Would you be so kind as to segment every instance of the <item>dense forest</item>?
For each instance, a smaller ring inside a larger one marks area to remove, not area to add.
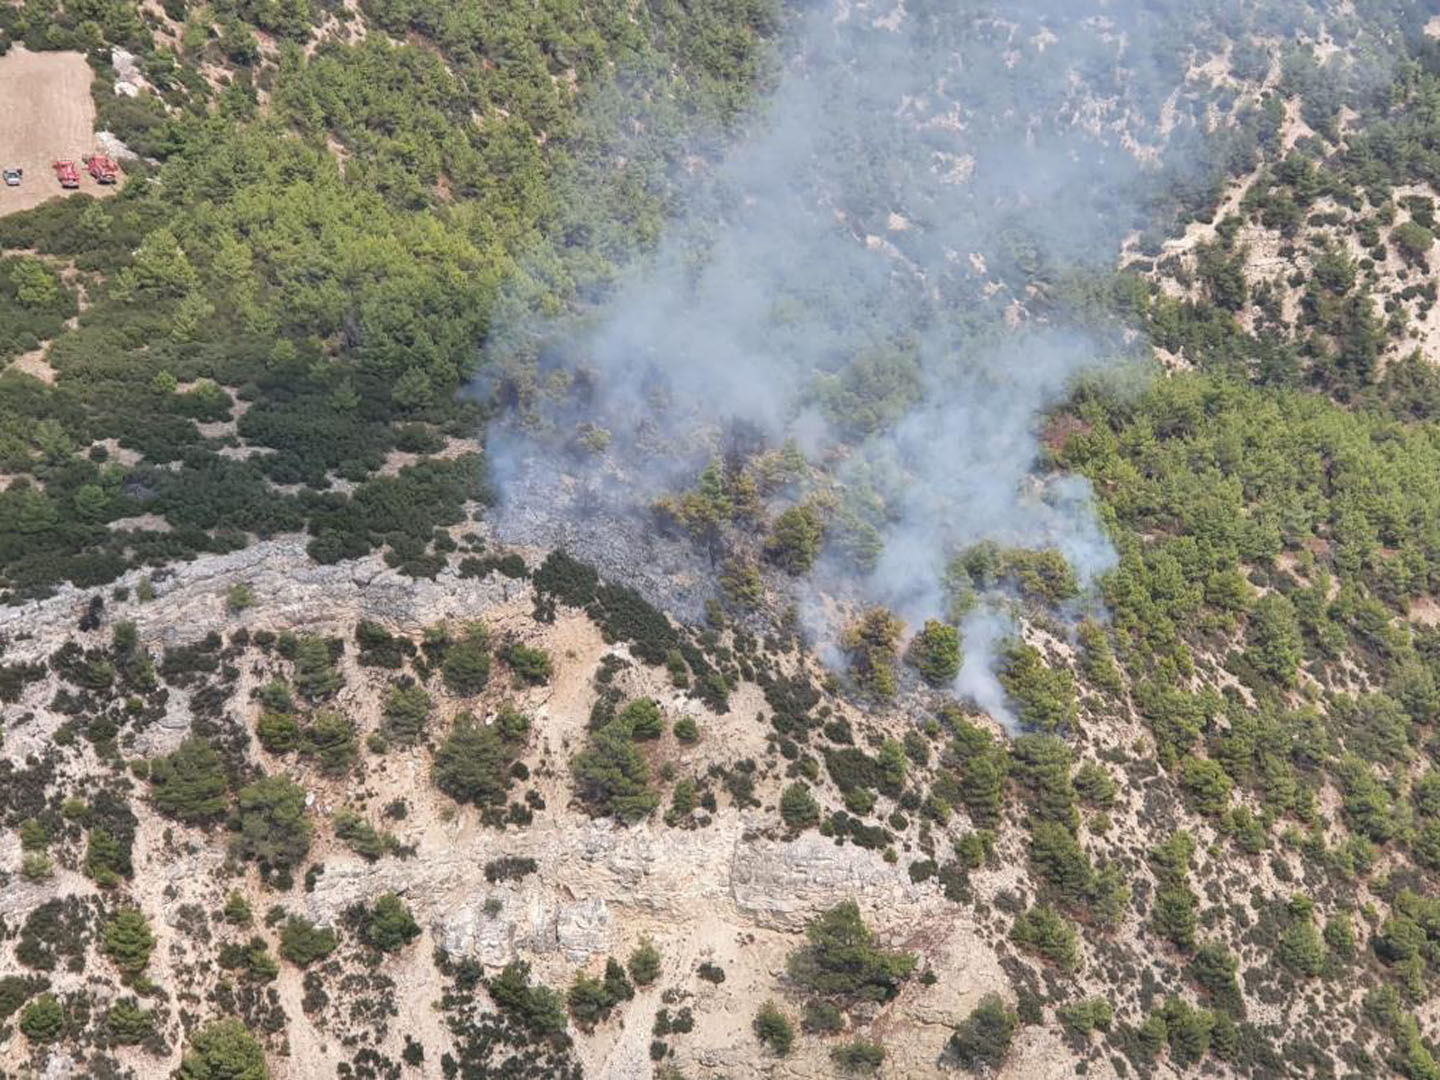
[[[0,222],[0,247],[36,253],[10,256],[1,284],[6,360],[49,340],[54,388],[8,373],[0,380],[3,470],[15,478],[0,497],[5,595],[20,599],[66,579],[86,586],[112,580],[124,567],[228,549],[252,536],[309,528],[314,557],[331,562],[385,545],[398,563],[424,573],[435,526],[455,522],[466,499],[486,497],[475,460],[462,458],[376,476],[391,450],[427,456],[479,431],[480,407],[455,395],[472,374],[497,304],[552,308],[598,287],[659,230],[678,157],[713,147],[763,82],[778,14],[761,4],[586,8],[569,4],[433,8],[381,3],[363,9],[367,22],[388,32],[351,45],[335,21],[352,15],[316,4],[171,6],[161,15],[121,0],[103,4],[29,4],[0,13],[0,45],[86,50],[95,71],[100,120],[139,155],[118,198],[62,200]],[[112,45],[135,52],[150,88],[135,98],[110,93]],[[164,516],[169,531],[107,527],[144,513]],[[84,293],[78,326],[61,332]],[[644,130],[624,119],[643,107]]]

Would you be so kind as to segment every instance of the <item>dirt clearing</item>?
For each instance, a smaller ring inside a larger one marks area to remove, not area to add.
[[[0,168],[22,167],[24,174],[20,187],[0,186],[0,216],[31,208],[53,197],[69,193],[61,189],[52,169],[53,160],[73,160],[81,173],[80,190],[99,197],[116,189],[97,184],[84,170],[80,159],[96,149],[94,137],[95,108],[91,95],[92,72],[83,54],[74,51],[32,53],[17,43],[0,60]]]

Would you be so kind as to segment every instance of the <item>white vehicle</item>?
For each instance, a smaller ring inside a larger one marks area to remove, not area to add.
[[[23,169],[14,167],[6,168],[0,174],[3,178],[5,184],[12,187],[20,185],[23,177]]]

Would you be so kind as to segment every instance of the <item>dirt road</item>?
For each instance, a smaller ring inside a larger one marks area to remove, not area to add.
[[[94,150],[95,107],[90,92],[92,73],[83,54],[74,51],[32,53],[17,43],[0,60],[0,168],[21,167],[25,174],[20,188],[0,186],[0,216],[27,209],[66,192],[60,188],[51,166],[55,159],[72,159],[82,169],[81,190],[93,195],[109,194],[116,189],[98,186],[83,170],[79,159]]]

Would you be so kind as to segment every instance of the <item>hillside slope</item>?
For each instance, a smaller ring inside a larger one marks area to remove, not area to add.
[[[782,8],[740,0],[689,4],[71,3],[0,9],[0,44],[87,55],[99,121],[137,153],[115,198],[54,200],[0,224],[0,1076],[239,1078],[1167,1076],[1440,1078],[1440,518],[1434,202],[1440,187],[1440,23],[1409,0],[1231,6],[1148,4]]]

